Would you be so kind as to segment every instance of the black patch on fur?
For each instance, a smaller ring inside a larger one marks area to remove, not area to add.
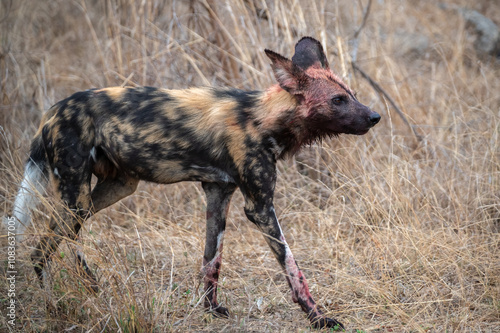
[[[173,100],[169,94],[156,88],[150,87],[140,87],[142,88],[129,89],[123,96],[124,107],[128,108],[130,119],[132,123],[140,125],[148,123],[156,123],[162,115],[166,105]]]
[[[32,141],[30,151],[29,160],[33,162],[38,165],[39,165],[46,161],[46,157],[45,150],[42,137],[41,136]]]
[[[219,99],[230,99],[236,101],[238,105],[236,110],[238,123],[243,127],[246,125],[250,117],[248,110],[255,108],[258,101],[259,91],[245,91],[237,89],[225,89],[221,90],[214,90],[214,96]]]

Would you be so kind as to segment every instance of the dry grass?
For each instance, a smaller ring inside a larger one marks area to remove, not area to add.
[[[199,85],[226,85],[246,89],[263,89],[274,81],[263,49],[267,47],[291,57],[294,43],[303,35],[317,36],[326,46],[332,66],[357,90],[359,99],[383,115],[381,123],[365,137],[346,136],[306,149],[293,159],[280,163],[275,203],[285,234],[314,294],[327,313],[345,323],[350,331],[379,332],[499,332],[500,324],[500,84],[498,60],[476,56],[471,31],[456,13],[441,11],[433,1],[374,1],[366,25],[360,34],[356,63],[390,94],[423,138],[419,143],[391,107],[349,65],[353,33],[362,21],[362,6],[352,1],[183,1],[7,0],[0,3],[0,216],[10,213],[30,141],[46,108],[79,89],[117,85],[146,85],[180,88]],[[289,294],[287,284],[263,238],[244,217],[240,193],[233,198],[226,237],[220,299],[234,314],[228,321],[205,316],[199,300],[203,292],[199,273],[204,243],[204,197],[199,184],[186,183],[164,186],[142,183],[135,194],[92,218],[84,227],[81,240],[88,260],[100,279],[101,291],[97,297],[85,291],[75,270],[70,246],[62,245],[50,269],[52,291],[40,290],[29,262],[29,250],[52,207],[48,200],[37,214],[37,225],[17,254],[18,276],[16,287],[18,329],[25,332],[86,331],[104,332],[225,331],[259,332],[268,331],[309,331],[307,320]],[[477,0],[472,6],[499,23],[500,7],[493,1]],[[1,279],[0,331],[6,330],[6,281]],[[428,47],[416,51],[409,32],[424,39]],[[6,261],[2,258],[1,273],[5,276]],[[49,302],[56,303],[56,309],[46,310]],[[5,252],[6,237],[0,239]]]

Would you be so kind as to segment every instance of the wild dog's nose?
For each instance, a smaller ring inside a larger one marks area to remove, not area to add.
[[[375,125],[380,121],[381,117],[379,114],[374,112],[370,115],[369,119],[373,127]]]

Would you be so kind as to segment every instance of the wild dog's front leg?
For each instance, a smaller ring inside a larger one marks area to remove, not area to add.
[[[301,306],[302,310],[308,314],[308,318],[315,328],[323,328],[327,327],[344,329],[344,326],[336,320],[325,317],[318,308],[310,293],[307,282],[303,274],[300,270],[283,235],[272,204],[255,204],[248,200],[245,208],[245,212],[250,221],[256,224],[263,233],[267,242],[286,274],[286,278],[291,289],[293,301]]]
[[[205,298],[204,305],[207,310],[212,312],[215,316],[229,316],[229,312],[226,308],[219,305],[217,301],[217,287],[219,274],[222,262],[222,258],[223,240],[227,214],[231,197],[234,192],[236,187],[231,184],[202,183],[207,199],[207,211],[206,242],[202,269],[204,276],[204,282]]]

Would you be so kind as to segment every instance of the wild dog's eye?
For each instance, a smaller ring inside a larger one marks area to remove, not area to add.
[[[337,96],[332,98],[332,103],[335,105],[340,105],[345,101],[344,97],[340,96]]]

